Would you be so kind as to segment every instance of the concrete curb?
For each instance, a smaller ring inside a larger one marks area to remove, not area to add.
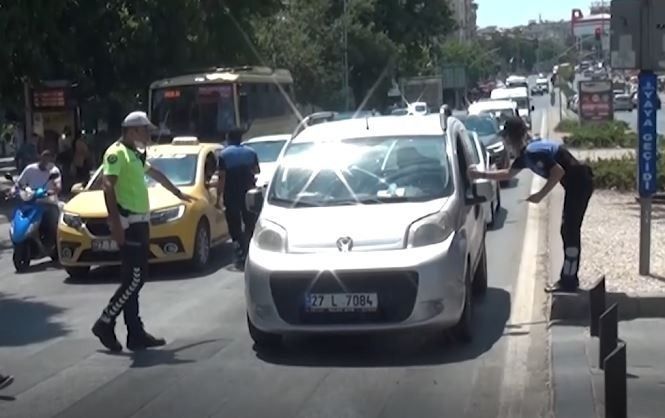
[[[608,307],[616,303],[619,308],[619,316],[620,320],[627,320],[646,317],[655,318],[665,318],[665,294],[628,294],[624,293],[608,292],[606,295],[606,306]],[[588,320],[589,316],[589,300],[587,291],[583,290],[575,294],[556,294],[552,295],[550,311],[550,320],[569,321],[575,321]]]

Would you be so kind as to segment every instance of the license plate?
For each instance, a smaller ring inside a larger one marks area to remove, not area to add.
[[[313,293],[306,296],[306,310],[310,312],[375,312],[378,308],[378,297],[376,293]]]
[[[118,247],[117,243],[113,240],[92,240],[92,250],[94,251],[107,252],[111,252],[118,251]]]

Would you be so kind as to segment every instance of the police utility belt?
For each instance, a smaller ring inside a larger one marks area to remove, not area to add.
[[[121,224],[123,229],[127,229],[131,224],[142,223],[146,223],[150,221],[150,214],[143,214],[135,213],[123,208],[118,205],[119,212]]]

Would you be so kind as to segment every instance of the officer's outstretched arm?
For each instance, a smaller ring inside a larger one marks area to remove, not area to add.
[[[193,200],[191,197],[181,192],[162,172],[158,170],[153,167],[149,167],[146,172],[148,175],[177,197],[182,200],[189,201]]]

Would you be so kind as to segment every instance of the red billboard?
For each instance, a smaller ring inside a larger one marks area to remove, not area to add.
[[[613,86],[611,80],[600,80],[592,81],[588,80],[586,81],[580,81],[578,86],[579,102],[579,116],[582,121],[596,121],[600,122],[613,120]]]

